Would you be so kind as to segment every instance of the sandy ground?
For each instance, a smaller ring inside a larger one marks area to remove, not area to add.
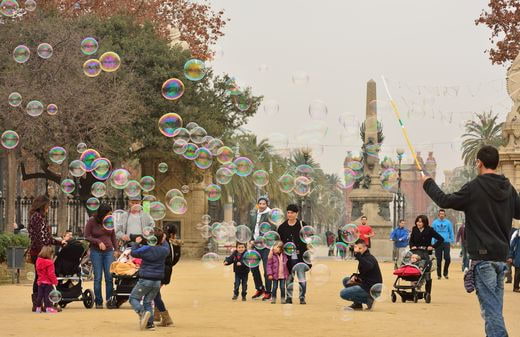
[[[128,336],[138,336],[144,334],[186,336],[260,336],[265,337],[291,335],[296,336],[430,336],[484,336],[483,325],[476,296],[465,292],[459,263],[454,262],[449,280],[433,280],[432,303],[392,303],[388,295],[376,304],[372,312],[346,312],[342,309],[347,303],[338,298],[342,277],[353,272],[357,264],[352,261],[340,261],[325,259],[317,262],[327,265],[331,272],[329,281],[321,285],[326,279],[310,276],[307,305],[275,305],[250,299],[254,289],[252,276],[249,280],[248,302],[231,302],[233,274],[229,267],[219,266],[209,270],[199,261],[182,260],[174,269],[173,284],[163,288],[163,296],[175,322],[175,327],[159,328],[153,332],[142,332],[138,330],[137,316],[126,303],[118,310],[107,310],[85,309],[81,302],[72,303],[61,313],[53,315],[30,313],[30,285],[0,285],[0,336],[7,336]],[[506,285],[504,312],[510,336],[520,336],[520,294],[513,293],[511,285]],[[387,292],[391,289],[394,280],[391,263],[381,265]],[[87,287],[92,287],[92,283],[85,283]]]

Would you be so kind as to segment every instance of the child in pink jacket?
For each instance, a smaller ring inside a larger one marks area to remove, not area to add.
[[[52,259],[53,254],[53,250],[52,246],[43,246],[36,261],[36,270],[38,278],[37,282],[38,286],[38,290],[36,302],[36,312],[38,313],[42,312],[42,301],[45,305],[47,313],[56,313],[57,311],[53,306],[49,298],[49,294],[58,283],[55,273],[54,263]]]
[[[271,303],[274,304],[276,303],[276,295],[278,286],[280,286],[281,299],[281,303],[285,305],[285,281],[289,275],[289,271],[287,266],[287,262],[288,258],[283,252],[283,242],[278,242],[272,249],[269,254],[268,258],[267,267],[267,273],[269,280],[273,280],[272,289],[272,299]]]

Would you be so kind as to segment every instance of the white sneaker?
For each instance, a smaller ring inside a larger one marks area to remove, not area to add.
[[[151,315],[149,311],[146,311],[140,315],[140,328],[141,330],[145,330],[149,319]]]

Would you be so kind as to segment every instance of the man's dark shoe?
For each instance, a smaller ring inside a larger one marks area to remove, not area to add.
[[[292,304],[292,298],[287,298],[285,303],[288,304]]]
[[[98,309],[103,309],[104,308],[102,302],[101,304],[97,304],[96,302],[95,308]]]
[[[438,280],[441,280],[442,277],[440,276],[438,276]]]
[[[448,275],[445,275],[444,277],[445,279],[449,279]]]
[[[236,295],[235,294],[232,298],[232,300],[237,300],[238,296]]]
[[[246,296],[242,296],[242,301],[247,301]]]
[[[300,304],[306,304],[306,302],[304,298],[301,298],[300,300]]]
[[[368,299],[366,304],[367,306],[367,310],[371,310],[373,308],[374,304],[375,303],[373,298],[369,297],[369,299]]]
[[[361,303],[358,303],[354,302],[353,304],[348,307],[351,308],[353,310],[362,310],[363,308]]]
[[[145,330],[151,331],[155,331],[155,325],[152,323],[147,323]]]
[[[262,296],[264,293],[264,291],[262,290],[257,290],[253,296],[252,295],[252,299],[255,299]]]
[[[513,292],[520,292],[520,288],[515,288],[517,289],[513,289]]]

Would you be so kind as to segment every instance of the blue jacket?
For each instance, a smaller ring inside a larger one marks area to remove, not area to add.
[[[509,258],[513,258],[513,264],[515,267],[520,268],[520,230],[516,230],[513,234],[511,242],[509,254]]]
[[[139,270],[139,277],[148,280],[157,280],[162,281],[164,277],[165,264],[165,260],[169,253],[170,249],[167,241],[164,241],[161,246],[150,246],[146,245],[140,246],[136,243],[132,243],[131,255],[133,257],[142,259],[142,263]]]
[[[433,229],[444,238],[444,242],[447,243],[454,243],[455,241],[454,237],[453,226],[451,222],[447,219],[445,218],[444,220],[436,219],[433,221],[432,226]],[[436,240],[432,238],[432,244],[435,244]]]
[[[394,246],[397,248],[403,248],[408,246],[410,233],[406,228],[402,228],[398,227],[391,232],[390,237],[391,240],[394,241]]]

